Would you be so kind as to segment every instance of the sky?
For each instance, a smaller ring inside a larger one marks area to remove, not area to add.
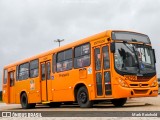
[[[2,75],[3,67],[6,65],[32,56],[58,47],[58,43],[55,43],[54,40],[59,39],[63,39],[66,40],[60,44],[64,45],[83,38],[99,33],[103,31],[112,29],[115,30],[129,30],[147,34],[150,38],[156,53],[157,64],[156,62],[158,76],[160,77],[160,25],[160,0],[0,0],[0,90],[3,88],[1,87],[2,81]]]

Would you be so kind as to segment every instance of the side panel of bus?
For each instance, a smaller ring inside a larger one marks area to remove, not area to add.
[[[94,94],[93,77],[92,70],[91,53],[87,54],[87,49],[91,51],[91,47],[89,43],[84,43],[84,44],[76,46],[77,47],[72,48],[72,53],[66,56],[73,55],[69,61],[67,59],[59,62],[57,59],[57,63],[53,65],[56,66],[57,70],[56,73],[52,73],[53,83],[52,81],[53,96],[53,100],[58,102],[59,101],[75,101],[76,94],[75,96],[74,92],[76,92],[73,90],[77,89],[76,86],[82,84],[86,86],[90,95],[90,93]],[[62,69],[62,71],[61,71],[61,67],[59,67],[61,63],[65,63],[67,62],[72,63],[71,65],[71,69],[69,66],[69,69],[65,70]],[[80,51],[86,52],[86,54],[80,54],[77,58],[76,54],[81,52],[77,52],[75,51]],[[66,52],[68,50],[60,51],[58,54],[62,52]],[[90,99],[94,97],[89,96],[90,98]],[[56,59],[53,60],[56,61]],[[57,56],[56,58],[58,58]]]
[[[39,74],[40,74],[38,66],[39,66],[38,62],[37,68],[30,69],[31,67],[31,66],[26,69],[26,71],[21,72],[20,69],[24,69],[24,64],[31,64],[32,61],[31,61],[29,62],[28,62],[21,64],[18,66],[16,66],[16,80],[15,84],[16,98],[16,103],[20,103],[21,97],[22,94],[25,93],[27,94],[27,98],[29,103],[36,103],[41,102],[40,87],[40,82],[39,78],[40,80]],[[27,77],[26,77],[24,73],[27,73]],[[33,75],[36,74],[36,76]],[[30,73],[30,78],[29,76]],[[31,76],[32,74],[32,78]]]
[[[77,75],[78,76],[76,72],[72,70],[70,71],[61,73],[57,73],[53,75],[52,74],[53,80],[52,84],[53,94],[53,101],[57,102],[59,101],[63,102],[61,101],[74,101],[74,93],[73,84],[76,80],[78,81],[77,77],[74,77]],[[72,74],[73,72],[74,74],[74,75]]]

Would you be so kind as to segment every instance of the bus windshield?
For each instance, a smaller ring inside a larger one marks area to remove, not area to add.
[[[136,40],[136,42],[142,42],[147,44],[151,44],[149,37],[147,35],[131,32],[127,32],[119,31],[116,31],[112,32],[112,39],[115,40],[122,40],[128,42],[134,42],[132,41]]]
[[[155,73],[155,69],[154,56],[153,52],[151,48],[152,47],[150,47],[143,45],[136,44],[122,43],[115,43],[115,45],[116,49],[114,54],[115,62],[115,66],[116,70],[120,71],[123,74],[127,73],[130,74],[140,74]]]

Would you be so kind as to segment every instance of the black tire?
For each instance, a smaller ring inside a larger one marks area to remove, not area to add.
[[[90,101],[89,98],[88,91],[86,87],[84,86],[82,87],[80,87],[77,93],[77,101],[80,107],[83,108],[89,108],[93,106],[93,101]]]
[[[31,103],[30,106],[30,108],[35,108],[36,104],[37,103]]]
[[[126,103],[127,99],[128,98],[120,98],[118,99],[112,99],[111,101],[113,105],[117,107],[121,107]]]
[[[53,108],[57,108],[61,106],[61,103],[59,102],[51,102],[53,103],[49,103],[48,105]]]
[[[31,108],[32,105],[30,104],[28,104],[28,99],[26,93],[22,93],[20,100],[21,101],[21,105],[23,109],[27,109]]]

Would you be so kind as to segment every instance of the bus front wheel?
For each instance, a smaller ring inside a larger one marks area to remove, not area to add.
[[[37,103],[33,103],[29,104],[28,102],[28,98],[26,94],[27,93],[22,93],[21,98],[20,99],[22,108],[25,109],[34,108],[36,104]]]
[[[93,106],[93,101],[90,101],[89,98],[88,91],[86,87],[84,86],[82,87],[80,87],[77,93],[77,101],[81,108],[88,108]]]
[[[118,99],[112,99],[111,101],[113,105],[117,107],[121,107],[126,103],[127,99],[128,98],[120,98]]]

